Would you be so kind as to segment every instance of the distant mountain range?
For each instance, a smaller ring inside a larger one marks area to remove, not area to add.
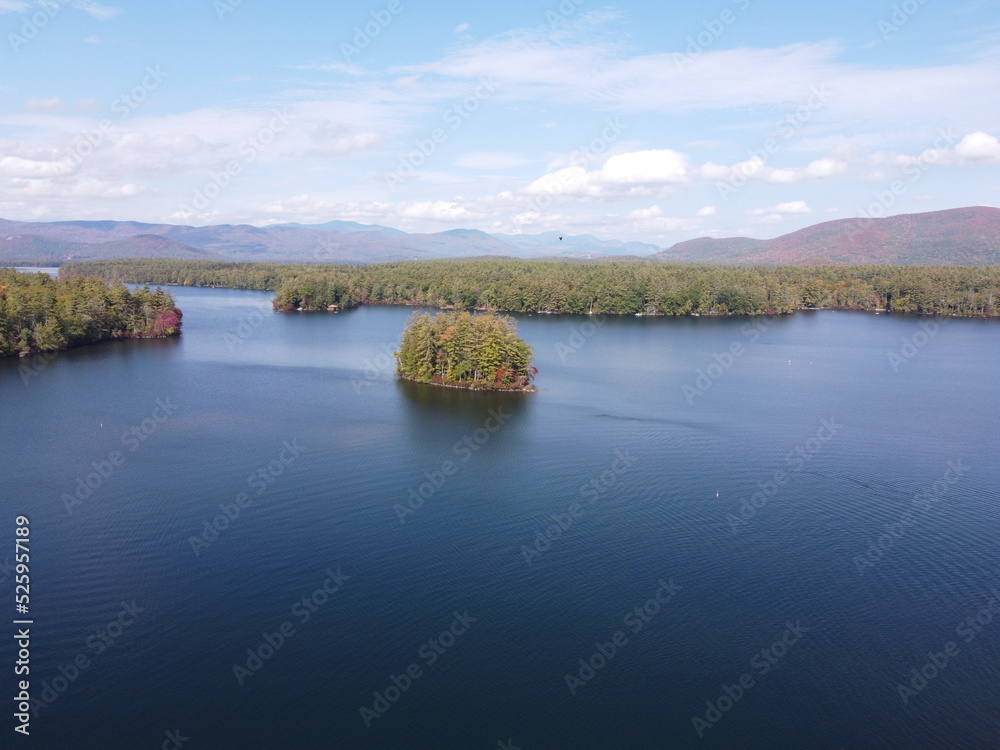
[[[877,219],[843,219],[821,223],[769,240],[758,240],[742,237],[718,239],[705,237],[682,242],[654,255],[656,259],[668,261],[810,265],[825,264],[968,265],[1000,264],[1000,209],[988,207],[970,207],[915,214],[907,214]]]
[[[482,256],[547,257],[592,257],[638,255],[650,256],[662,248],[652,244],[601,240],[592,236],[561,236],[555,233],[535,235],[490,235],[477,230],[455,229],[433,234],[411,234],[388,227],[336,221],[313,225],[290,224],[256,227],[249,225],[220,225],[203,227],[106,221],[21,222],[0,219],[0,260],[46,261],[89,260],[128,257],[164,257],[237,261],[373,263],[407,260]]]
[[[770,240],[704,237],[681,242],[665,250],[649,243],[602,240],[590,235],[571,235],[552,232],[532,235],[488,234],[477,230],[457,229],[428,234],[411,234],[389,227],[337,220],[315,225],[289,224],[256,227],[249,225],[190,226],[107,221],[22,222],[0,219],[0,260],[53,262],[131,257],[162,257],[240,261],[368,263],[423,259],[485,256],[592,258],[638,256],[663,261],[808,265],[825,264],[899,264],[956,265],[1000,264],[1000,208],[971,207],[874,219],[842,219],[818,224]]]

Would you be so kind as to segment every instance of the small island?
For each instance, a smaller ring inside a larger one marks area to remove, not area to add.
[[[517,336],[516,323],[509,317],[489,313],[472,315],[464,310],[436,314],[432,319],[427,313],[415,313],[407,321],[399,351],[395,352],[398,374],[405,379],[438,385],[471,389],[534,391],[531,383],[538,371],[531,365],[532,348]]]
[[[0,268],[0,357],[25,357],[113,339],[132,338],[163,338],[179,335],[181,327],[182,314],[169,294],[158,288],[154,291],[142,286],[131,292],[123,283],[109,284],[92,277],[54,278],[44,273],[25,274],[9,269]]]

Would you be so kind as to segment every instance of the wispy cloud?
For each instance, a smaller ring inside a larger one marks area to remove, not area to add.
[[[25,111],[39,113],[55,113],[60,111],[63,107],[63,103],[58,95],[46,99],[38,98],[29,99],[24,105]]]
[[[105,5],[89,0],[71,0],[72,7],[85,12],[100,20],[107,20],[121,14],[124,11],[120,8]]]

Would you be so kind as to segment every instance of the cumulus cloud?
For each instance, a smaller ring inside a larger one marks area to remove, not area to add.
[[[697,212],[697,216],[702,217],[714,216],[717,212],[716,206],[704,206]]]
[[[777,204],[774,208],[775,212],[783,214],[805,214],[812,213],[812,210],[805,201],[791,201]]]
[[[635,189],[668,186],[681,184],[688,181],[687,159],[683,154],[669,149],[658,149],[624,153],[611,156],[600,168],[589,171],[577,164],[545,175],[531,183],[524,191],[529,194],[538,194],[599,197],[600,196],[628,193]]]
[[[68,174],[72,169],[70,164],[66,161],[28,159],[17,156],[5,156],[0,159],[0,176],[20,178],[58,177]]]
[[[772,207],[755,209],[747,212],[750,216],[768,216],[774,214],[779,216],[790,214],[807,214],[812,213],[812,210],[805,201],[792,201],[778,204]]]
[[[996,137],[982,131],[976,131],[965,136],[955,147],[955,154],[962,159],[968,161],[978,161],[988,163],[1000,163],[1000,140]]]
[[[404,204],[399,209],[399,215],[413,219],[430,219],[435,221],[454,222],[459,222],[470,217],[469,211],[461,204],[455,201],[437,200],[439,201],[420,201]]]
[[[735,186],[740,185],[751,179],[771,184],[793,184],[804,180],[828,178],[845,174],[850,166],[843,159],[823,158],[809,162],[805,167],[774,168],[769,165],[758,155],[750,159],[728,166],[708,162],[696,170],[697,174],[706,179],[718,182],[725,182]]]
[[[613,156],[606,161],[599,174],[604,182],[619,185],[644,185],[669,183],[674,184],[683,182],[687,180],[686,158],[683,154],[667,149],[659,149],[620,154]]]
[[[627,218],[635,220],[655,218],[663,215],[662,209],[658,205],[654,205],[647,208],[633,210],[627,214]]]

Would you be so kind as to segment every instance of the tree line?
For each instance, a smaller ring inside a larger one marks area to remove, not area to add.
[[[223,262],[162,259],[132,259],[67,263],[60,274],[95,275],[105,279],[135,283],[217,286],[275,291],[275,310],[322,310],[334,305],[342,310],[362,304],[398,304],[514,312],[677,315],[786,314],[798,309],[823,308],[987,317],[999,315],[1000,266],[725,266],[666,263],[646,260],[591,262],[481,258],[458,260],[412,261],[361,266]]]
[[[131,291],[121,283],[108,284],[98,278],[77,275],[69,279],[55,279],[44,273],[27,274],[0,268],[0,357],[29,355],[41,352],[49,352],[110,339],[164,337],[176,335],[180,332],[182,314],[169,294],[158,288],[154,291],[144,287]]]

